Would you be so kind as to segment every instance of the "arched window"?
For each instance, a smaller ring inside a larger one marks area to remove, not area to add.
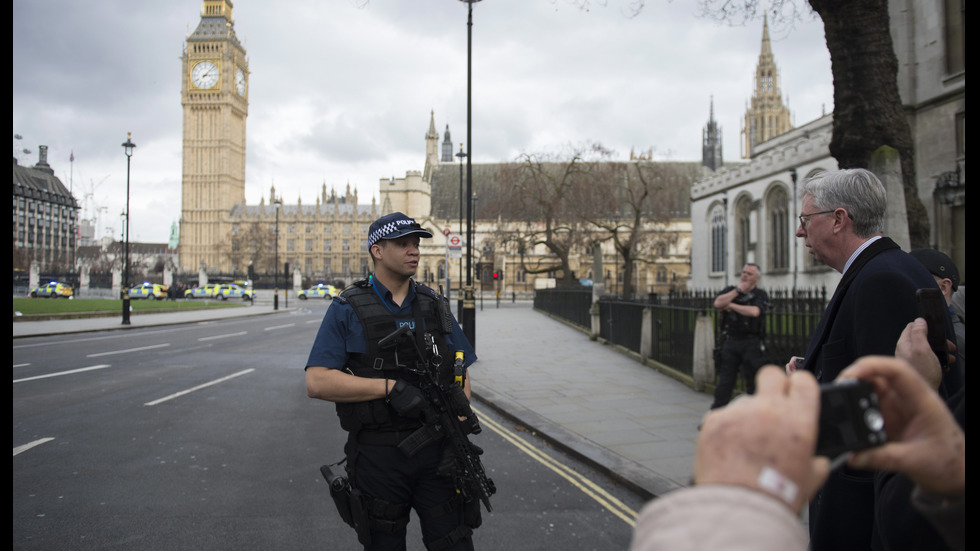
[[[748,262],[754,262],[754,259],[750,258],[750,253],[754,248],[755,243],[751,221],[752,209],[752,201],[746,195],[736,201],[734,213],[736,224],[734,267],[739,268]]]
[[[723,206],[719,204],[712,209],[710,218],[711,238],[711,272],[721,272],[725,271],[726,246],[726,239],[727,235],[725,219],[725,210]]]
[[[789,220],[789,197],[786,189],[780,186],[774,189],[769,195],[767,202],[768,219],[769,223],[768,256],[770,271],[788,270],[789,266],[789,245],[792,230]]]

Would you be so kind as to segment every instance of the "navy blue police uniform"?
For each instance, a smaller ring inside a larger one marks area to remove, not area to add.
[[[746,384],[746,391],[750,394],[754,394],[755,386],[755,376],[758,370],[768,362],[763,341],[764,318],[766,309],[769,305],[769,298],[766,292],[757,287],[748,293],[739,292],[738,297],[731,302],[741,305],[760,307],[760,315],[755,318],[741,315],[728,308],[722,314],[723,335],[717,363],[718,381],[711,409],[723,407],[730,402],[739,372],[741,372]],[[736,286],[727,286],[719,295],[731,292]]]
[[[356,493],[363,499],[370,522],[370,549],[405,549],[406,528],[410,509],[415,509],[419,517],[424,543],[428,549],[473,550],[472,529],[480,525],[479,500],[463,504],[451,473],[446,470],[446,439],[428,444],[409,458],[397,445],[422,425],[421,419],[401,417],[385,399],[359,403],[336,403],[341,425],[349,433],[345,449],[347,474]],[[411,371],[421,362],[411,335],[434,334],[443,357],[452,358],[455,352],[462,351],[465,364],[468,368],[478,357],[448,308],[440,312],[438,307],[444,299],[428,287],[411,281],[408,293],[401,305],[394,303],[391,292],[372,276],[341,291],[328,309],[315,340],[307,364],[345,370],[355,375],[416,384],[419,377]],[[391,348],[381,350],[377,341],[405,324],[413,331]],[[447,320],[452,329],[445,332]],[[452,360],[447,363],[451,375]],[[446,375],[440,370],[441,381]]]

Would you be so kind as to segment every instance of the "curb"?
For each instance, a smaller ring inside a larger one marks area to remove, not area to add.
[[[473,396],[500,414],[515,422],[525,426],[530,430],[564,452],[587,464],[635,492],[646,500],[652,499],[683,487],[672,480],[662,476],[635,462],[612,452],[580,436],[489,389],[474,389],[472,391]]]

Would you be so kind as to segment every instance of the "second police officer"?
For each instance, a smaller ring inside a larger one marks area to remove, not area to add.
[[[753,394],[755,389],[755,376],[760,367],[768,363],[763,342],[764,320],[765,311],[769,304],[769,298],[766,292],[756,287],[762,275],[757,264],[747,263],[742,269],[739,284],[725,288],[716,297],[713,306],[722,314],[722,336],[715,367],[718,375],[718,380],[711,409],[722,408],[730,402],[739,373],[743,376],[748,394]]]

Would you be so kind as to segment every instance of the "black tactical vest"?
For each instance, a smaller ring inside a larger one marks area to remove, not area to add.
[[[452,381],[452,353],[447,348],[445,335],[453,330],[446,300],[429,287],[412,282],[415,287],[415,298],[412,305],[413,317],[410,323],[414,330],[400,339],[395,346],[383,349],[379,345],[380,341],[398,329],[398,321],[377,295],[369,280],[365,279],[357,282],[346,288],[334,299],[351,305],[363,327],[366,341],[366,351],[362,354],[350,354],[345,369],[360,377],[392,380],[392,386],[397,379],[402,379],[411,384],[418,385],[420,381],[419,371],[433,369],[428,363],[432,353],[424,344],[422,334],[430,333],[443,360],[437,376],[441,385]],[[337,403],[336,407],[342,428],[350,432],[365,430],[380,431],[412,429],[422,425],[417,419],[402,418],[388,405],[386,399],[376,399],[367,402]],[[423,350],[424,358],[419,358],[416,345]]]

